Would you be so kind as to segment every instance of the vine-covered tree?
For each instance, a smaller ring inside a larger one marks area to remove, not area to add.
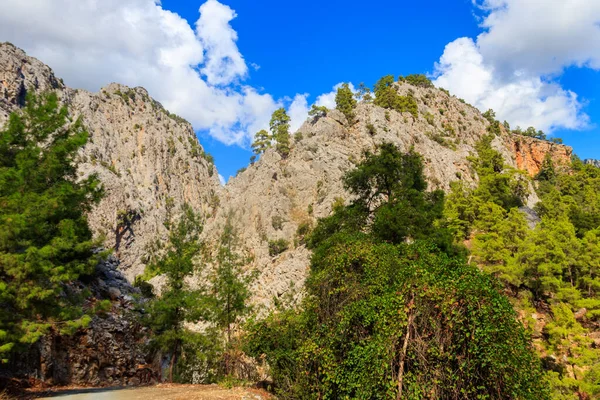
[[[28,95],[25,110],[11,114],[7,125],[0,133],[0,357],[6,360],[11,353],[35,342],[53,327],[65,333],[87,324],[91,318],[83,312],[79,301],[85,293],[77,293],[69,284],[81,276],[92,273],[98,260],[92,251],[95,246],[86,218],[86,213],[102,194],[99,182],[94,175],[80,181],[76,173],[78,152],[88,139],[88,134],[79,120],[73,123],[69,121],[67,109],[59,106],[56,94],[47,94],[37,97]]]
[[[357,169],[347,174],[345,183],[357,199],[347,206],[337,204],[333,215],[320,221],[310,241],[314,252],[306,285],[306,295],[300,309],[273,313],[266,318],[251,324],[247,339],[248,352],[257,356],[264,354],[272,369],[272,375],[281,398],[317,398],[400,399],[438,398],[451,399],[491,398],[547,399],[548,395],[539,360],[522,325],[518,322],[511,304],[499,291],[495,281],[475,267],[468,265],[450,249],[442,251],[427,237],[437,237],[439,195],[425,193],[421,159],[415,154],[402,154],[391,145],[382,146],[379,154],[367,156]],[[391,216],[390,210],[407,215],[401,228],[395,219],[389,224],[376,222]],[[426,217],[415,217],[419,212]]]
[[[350,88],[348,83],[343,83],[337,90],[335,99],[336,105],[336,109],[340,111],[345,115],[347,120],[349,124],[353,124],[355,116],[354,112],[357,102],[355,98],[354,99],[354,94]]]
[[[270,128],[272,136],[276,142],[276,149],[283,158],[287,157],[290,151],[290,136],[289,132],[290,126],[290,118],[287,114],[284,108],[278,108],[272,115],[270,122]]]

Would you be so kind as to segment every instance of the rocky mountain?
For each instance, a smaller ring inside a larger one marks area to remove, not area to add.
[[[96,93],[67,88],[49,67],[10,44],[0,44],[0,125],[4,124],[9,114],[23,105],[28,91],[39,92],[54,91],[68,108],[73,119],[81,118],[91,136],[82,153],[79,174],[83,177],[93,173],[97,173],[107,193],[89,216],[91,227],[96,235],[104,238],[106,248],[113,249],[125,276],[130,280],[143,272],[145,256],[149,247],[157,240],[165,239],[167,232],[165,225],[169,210],[177,210],[181,204],[186,203],[206,215],[211,215],[216,209],[221,189],[215,167],[199,143],[191,125],[179,117],[168,112],[142,88],[130,88],[117,84],[110,84]]]
[[[285,160],[273,149],[268,149],[256,163],[234,178],[226,185],[214,224],[222,224],[225,215],[231,212],[236,214],[245,246],[253,257],[252,266],[262,272],[253,292],[260,303],[270,306],[274,299],[302,286],[309,264],[310,252],[301,244],[303,227],[314,225],[318,218],[329,215],[335,199],[348,200],[348,194],[344,191],[341,179],[345,172],[359,162],[364,150],[373,150],[381,142],[392,142],[405,152],[412,148],[423,156],[430,187],[448,190],[451,181],[461,180],[473,185],[478,179],[466,158],[475,152],[474,146],[488,130],[489,123],[477,109],[438,89],[416,87],[406,84],[398,84],[398,92],[403,95],[412,94],[418,102],[418,117],[386,109],[367,103],[359,103],[355,111],[356,115],[354,124],[349,124],[343,114],[336,110],[329,111],[326,116],[307,121],[295,134],[291,152]],[[538,173],[546,154],[550,154],[558,165],[570,163],[572,151],[570,147],[523,136],[511,135],[503,129],[492,145],[502,154],[509,165],[525,171],[531,176]],[[284,239],[289,243],[291,249],[278,255],[269,255],[269,241]],[[539,200],[531,187],[531,194],[527,204],[531,206]],[[214,238],[219,229],[208,229],[208,235]]]
[[[596,159],[585,159],[583,163],[593,165],[600,168],[600,160]]]
[[[235,177],[224,187],[220,186],[214,165],[199,143],[190,124],[165,109],[142,88],[131,88],[113,83],[94,93],[66,87],[50,68],[11,44],[0,44],[0,123],[4,122],[10,113],[23,105],[27,92],[56,91],[74,118],[81,118],[91,134],[83,152],[79,175],[98,174],[106,190],[106,196],[88,217],[96,235],[104,237],[106,247],[113,250],[120,263],[120,268],[129,281],[143,272],[147,254],[154,244],[166,237],[165,223],[170,212],[187,203],[206,217],[204,236],[208,243],[215,243],[227,215],[233,213],[244,250],[252,257],[249,267],[261,272],[254,286],[255,301],[270,307],[274,298],[282,296],[293,287],[300,288],[307,271],[310,253],[302,244],[302,227],[313,226],[318,218],[328,215],[335,199],[349,200],[340,182],[343,174],[359,162],[364,151],[371,150],[384,141],[392,142],[405,151],[412,148],[423,155],[430,188],[449,189],[450,182],[459,179],[471,184],[478,180],[467,159],[477,142],[487,131],[489,123],[477,109],[442,90],[397,83],[397,90],[402,95],[411,94],[418,102],[418,116],[389,110],[364,102],[357,104],[355,122],[350,125],[341,112],[330,110],[326,116],[307,120],[294,136],[290,156],[283,160],[274,149],[267,150],[257,162]],[[557,164],[569,164],[572,151],[570,147],[528,137],[509,134],[503,128],[492,144],[504,157],[508,164],[533,176],[539,171],[545,155],[549,153]],[[269,240],[286,239],[290,248],[279,254],[269,254]],[[534,190],[527,202],[532,206],[537,200]]]
[[[69,88],[44,64],[10,44],[0,44],[0,126],[6,121],[10,113],[22,107],[28,92],[55,91],[74,119],[81,118],[91,137],[81,153],[80,176],[97,173],[107,193],[88,217],[95,236],[102,237],[107,249],[113,249],[113,259],[100,270],[92,283],[98,298],[110,298],[116,310],[108,319],[96,319],[91,328],[68,340],[69,352],[57,354],[57,337],[51,337],[41,342],[37,355],[38,374],[48,380],[94,384],[98,380],[131,383],[155,378],[137,369],[144,361],[134,344],[143,342],[143,333],[123,316],[127,311],[132,280],[144,271],[147,256],[157,242],[164,241],[168,233],[165,223],[185,202],[205,217],[203,240],[214,248],[227,218],[231,214],[240,237],[241,246],[251,260],[246,267],[260,272],[253,286],[254,302],[269,308],[279,299],[299,297],[309,267],[310,251],[303,245],[303,235],[320,218],[330,214],[333,202],[350,200],[340,181],[344,173],[359,162],[365,150],[373,150],[382,142],[392,142],[404,151],[413,148],[423,156],[430,187],[448,190],[452,181],[460,180],[473,185],[478,179],[467,158],[475,151],[474,147],[491,125],[480,111],[442,90],[397,83],[398,93],[415,97],[418,105],[417,115],[386,110],[371,103],[359,102],[353,124],[338,110],[331,110],[324,116],[307,120],[293,136],[290,155],[284,159],[273,149],[268,149],[259,160],[222,187],[211,159],[204,151],[189,123],[166,110],[142,88],[131,88],[113,83],[95,93]],[[572,149],[567,146],[509,133],[502,126],[492,146],[501,153],[508,164],[534,177],[548,153],[558,166],[570,163]],[[89,365],[77,376],[64,372],[65,365],[74,362]],[[538,201],[532,186],[528,206]],[[281,250],[272,246],[278,239]]]

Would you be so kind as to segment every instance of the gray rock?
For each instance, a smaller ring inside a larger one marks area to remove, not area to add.
[[[121,292],[118,288],[114,287],[109,287],[108,289],[108,293],[109,297],[113,300],[116,300],[121,296]]]

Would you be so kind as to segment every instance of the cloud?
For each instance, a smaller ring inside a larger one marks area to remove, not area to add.
[[[309,109],[307,99],[308,93],[303,94],[297,94],[294,98],[291,104],[288,109],[288,114],[291,120],[290,123],[290,131],[294,132],[304,123],[308,116]]]
[[[236,44],[237,34],[229,23],[236,17],[235,11],[215,0],[208,0],[199,7],[200,14],[194,29],[180,15],[164,9],[155,0],[53,0],[3,0],[0,4],[0,37],[13,43],[49,65],[71,86],[96,91],[110,82],[118,82],[133,86],[143,86],[167,108],[189,120],[196,130],[206,131],[212,136],[226,144],[248,145],[255,131],[267,124],[271,114],[282,102],[242,82],[248,77],[248,67]]]
[[[219,181],[221,185],[221,186],[225,186],[226,182],[225,178],[222,176],[224,175],[218,174]]]
[[[588,126],[589,118],[582,110],[582,104],[575,93],[561,87],[555,80],[566,68],[572,66],[600,69],[600,2],[593,0],[551,0],[543,2],[523,0],[484,0],[475,4],[483,14],[481,25],[484,31],[474,40],[470,38],[460,38],[448,44],[435,68],[434,83],[438,86],[443,87],[481,109],[494,108],[499,119],[508,121],[514,126],[532,126],[550,132],[559,128],[580,129]]]
[[[494,69],[484,63],[484,58],[474,42],[468,38],[461,38],[447,45],[440,61],[436,66],[436,72],[439,76],[434,82],[437,86],[445,88],[482,110],[494,109],[499,119],[508,121],[514,126],[528,127],[532,125],[549,133],[558,128],[579,129],[584,128],[588,122],[588,117],[581,113],[581,106],[575,93],[562,89],[558,84],[546,81],[539,77],[529,77],[516,75],[506,82],[495,77]]]
[[[477,39],[477,43],[484,58],[496,67],[498,73],[511,73],[518,70],[521,74],[537,76],[560,73],[564,68],[570,66],[588,67],[600,70],[600,2],[596,0],[548,0],[542,1],[520,0],[485,0],[477,4],[485,14],[481,25],[485,30]]]
[[[206,77],[209,84],[223,85],[232,83],[236,79],[245,77],[248,71],[246,64],[236,45],[237,38],[237,33],[229,24],[237,15],[231,8],[222,4],[215,0],[209,0],[200,7],[200,17],[196,23],[196,33],[206,51],[206,61],[201,71]]]
[[[304,94],[297,94],[292,101],[288,109],[288,115],[290,116],[291,120],[290,126],[291,132],[295,132],[306,120],[308,117],[308,113],[310,109],[307,98],[310,94],[306,93]],[[338,88],[344,83],[340,82],[333,87],[331,92],[325,93],[318,96],[313,104],[320,106],[324,106],[329,109],[333,109],[336,107],[335,98]],[[349,85],[350,89],[354,92],[356,92],[354,85],[350,82]]]

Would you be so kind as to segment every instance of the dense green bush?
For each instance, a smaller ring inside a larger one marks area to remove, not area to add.
[[[410,112],[416,119],[418,115],[418,107],[416,101],[413,96],[409,95],[405,96],[400,96],[397,91],[396,87],[394,85],[394,78],[391,74],[380,79],[376,84],[374,88],[375,97],[374,104],[387,109],[392,109],[401,112]]]
[[[411,85],[419,87],[429,88],[433,88],[434,86],[430,79],[429,79],[423,74],[412,74],[405,77],[401,76],[400,76],[398,80],[402,82],[405,82]]]
[[[333,215],[320,221],[309,241],[314,252],[306,285],[307,294],[299,310],[284,310],[250,322],[246,339],[247,351],[254,356],[266,355],[278,396],[293,399],[386,399],[390,398],[501,399],[507,398],[544,399],[548,396],[539,361],[508,299],[501,294],[494,280],[474,267],[466,264],[457,249],[448,245],[446,231],[441,220],[442,192],[427,193],[420,157],[414,153],[402,154],[390,144],[382,145],[379,155],[367,154],[363,163],[346,175],[345,186],[356,198],[350,205],[336,204]]]
[[[279,239],[275,240],[270,240],[268,243],[269,251],[269,255],[271,256],[275,256],[280,254],[289,248],[289,243],[287,240],[283,239]]]

